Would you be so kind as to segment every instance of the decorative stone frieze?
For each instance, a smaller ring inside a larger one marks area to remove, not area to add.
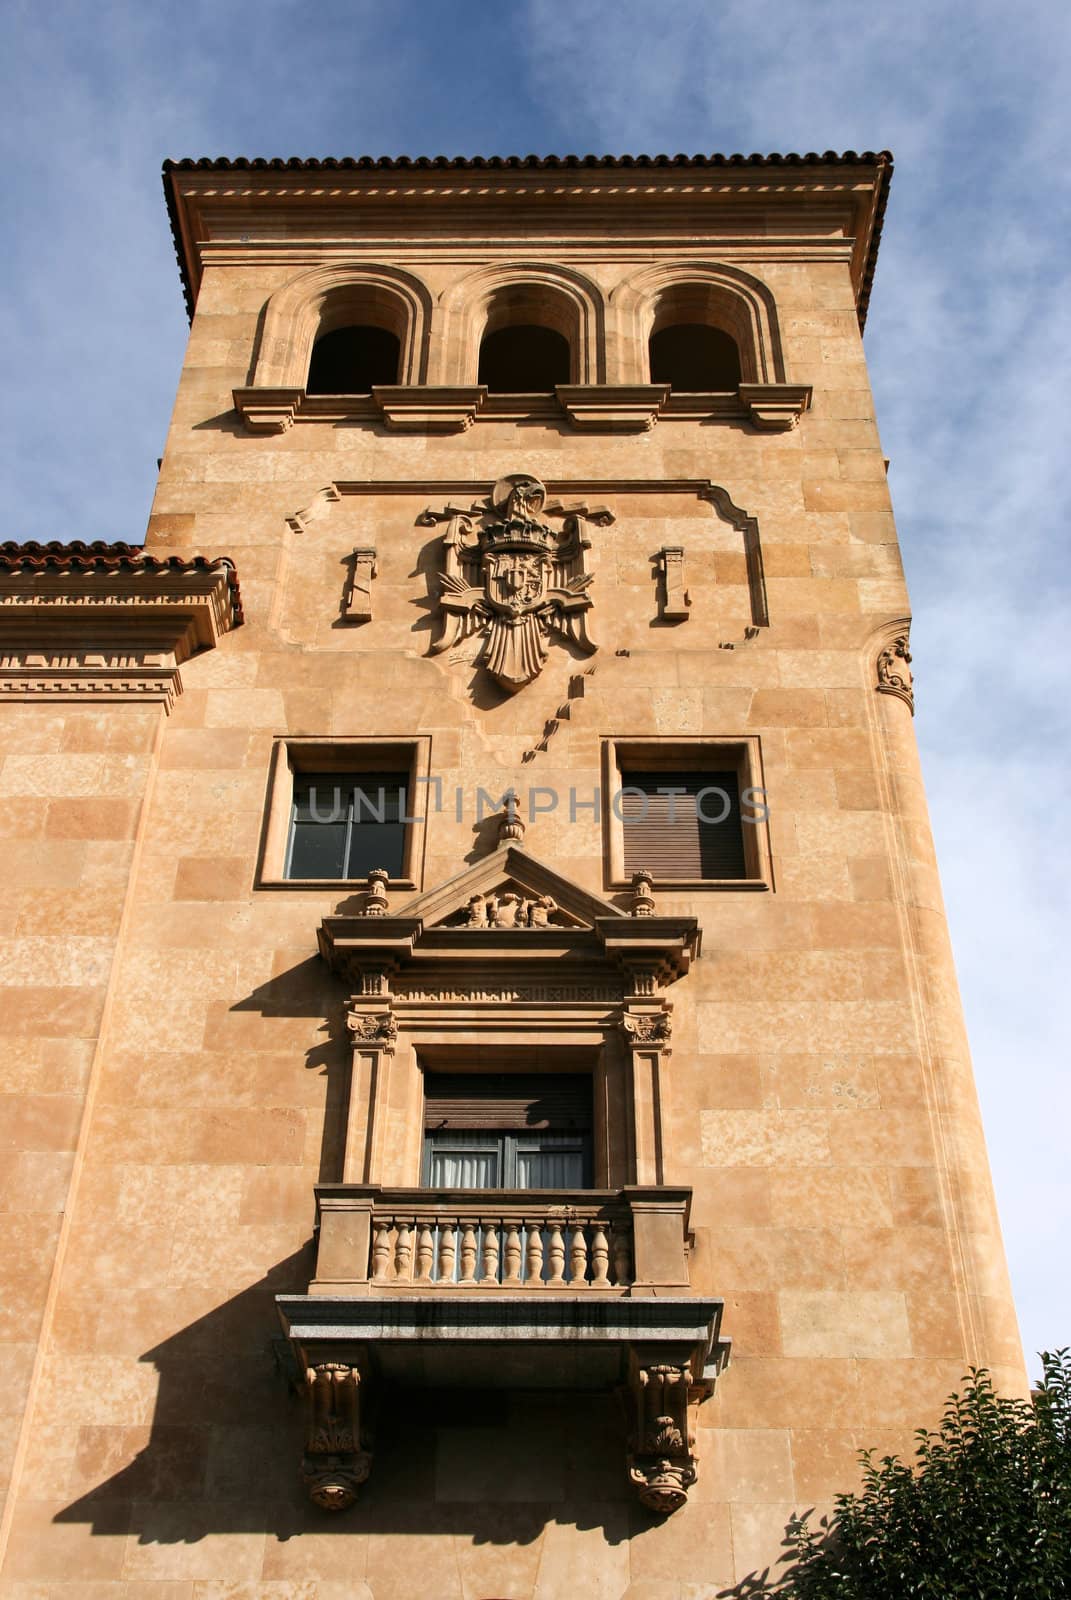
[[[306,1369],[307,1430],[301,1475],[308,1497],[322,1509],[334,1512],[345,1510],[356,1501],[360,1487],[370,1476],[373,1457],[363,1446],[361,1428],[361,1375],[356,1365],[329,1361]]]
[[[340,617],[345,623],[359,624],[372,619],[372,583],[377,574],[375,547],[355,547],[350,558],[350,572],[344,591]]]
[[[597,648],[587,635],[586,614],[593,604],[587,592],[592,580],[585,568],[585,555],[591,544],[587,524],[606,525],[614,519],[606,508],[568,507],[548,501],[543,483],[530,475],[517,472],[498,481],[490,495],[465,509],[449,506],[440,511],[428,509],[419,520],[426,527],[446,522],[440,590],[441,632],[430,648],[437,655],[477,633],[483,640],[478,660],[501,687],[512,694],[534,679],[545,664],[552,635],[587,655]],[[550,514],[563,520],[559,530],[541,518]]]
[[[878,654],[876,662],[877,692],[892,695],[904,701],[914,715],[913,675],[910,669],[912,659],[909,647],[909,636],[906,628],[887,643]]]

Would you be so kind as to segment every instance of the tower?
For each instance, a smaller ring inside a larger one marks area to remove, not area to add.
[[[309,1596],[572,1596],[583,1583],[610,1600],[728,1585],[776,1562],[790,1516],[853,1484],[858,1447],[906,1448],[971,1362],[1024,1382],[915,748],[908,609],[860,338],[891,170],[886,155],[797,158],[168,163],[164,178],[192,330],[145,544],[2,547],[0,558],[9,967],[0,1012],[8,1038],[14,1146],[5,1189],[19,1290],[10,1329],[6,1580],[31,1586],[75,1573],[126,1592],[157,1583],[298,1583]]]

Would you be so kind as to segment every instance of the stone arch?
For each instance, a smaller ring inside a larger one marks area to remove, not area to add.
[[[400,348],[399,382],[413,384],[425,382],[432,302],[430,293],[420,279],[399,269],[378,265],[341,263],[308,269],[275,291],[268,300],[253,380],[257,387],[302,388],[305,384],[313,345],[318,335],[352,323],[380,327],[398,336]]]
[[[786,377],[775,299],[768,287],[750,273],[721,263],[693,261],[659,263],[637,271],[611,291],[610,302],[620,346],[620,360],[631,370],[621,373],[619,381],[648,381],[647,348],[652,333],[673,321],[701,321],[733,336],[740,353],[742,380],[746,383],[783,383]]]
[[[564,335],[570,344],[572,383],[602,382],[604,310],[602,294],[593,282],[572,268],[525,260],[492,264],[475,270],[445,290],[439,301],[443,319],[443,380],[447,383],[475,383],[481,340],[485,332],[509,325],[510,320],[536,322]]]

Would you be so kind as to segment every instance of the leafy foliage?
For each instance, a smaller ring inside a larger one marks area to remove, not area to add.
[[[796,1529],[796,1563],[777,1591],[796,1600],[1040,1600],[1067,1600],[1071,1595],[1071,1352],[1043,1353],[1044,1379],[1030,1402],[999,1397],[985,1369],[969,1373],[962,1394],[951,1395],[938,1431],[919,1430],[915,1467],[889,1456],[876,1465],[870,1452],[863,1454],[864,1484],[859,1493],[840,1496],[828,1530],[818,1531],[805,1520]]]

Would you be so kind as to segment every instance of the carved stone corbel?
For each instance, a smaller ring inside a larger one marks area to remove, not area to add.
[[[251,386],[235,388],[232,393],[235,408],[241,415],[249,432],[261,434],[281,434],[287,432],[293,425],[297,411],[304,397],[305,389],[289,387]]]
[[[749,412],[752,425],[760,431],[789,431],[797,425],[803,413],[811,404],[812,386],[784,383],[740,383],[739,398]]]
[[[662,583],[661,608],[661,620],[665,622],[680,622],[688,620],[690,614],[691,598],[684,584],[684,548],[665,546],[658,552],[658,560]]]
[[[659,1515],[668,1515],[686,1503],[688,1491],[697,1478],[694,1431],[689,1413],[692,1390],[690,1366],[649,1360],[634,1352],[629,1384],[634,1412],[634,1431],[630,1437],[627,1461],[629,1478],[642,1504]]]
[[[357,1500],[359,1487],[369,1478],[373,1456],[364,1446],[361,1427],[361,1378],[357,1366],[327,1362],[306,1370],[307,1430],[301,1474],[308,1497],[322,1509],[334,1512],[345,1510]]]
[[[376,561],[376,551],[374,547],[355,547],[350,558],[350,574],[344,590],[341,613],[342,622],[360,624],[372,619],[371,585],[377,574]]]
[[[912,659],[909,647],[909,636],[906,628],[887,643],[878,654],[876,662],[876,692],[893,695],[905,702],[914,715],[913,676],[910,669]]]

